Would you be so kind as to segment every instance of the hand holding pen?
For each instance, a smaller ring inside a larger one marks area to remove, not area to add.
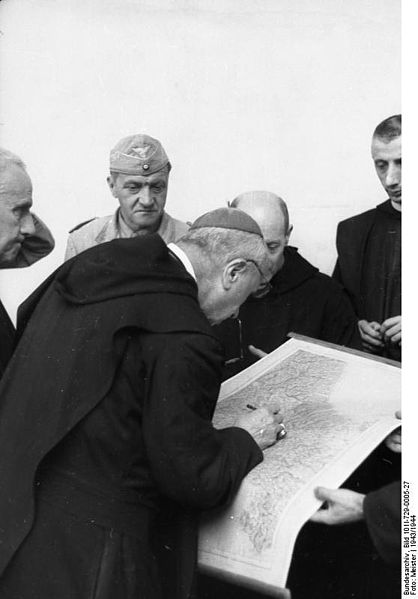
[[[240,417],[236,425],[248,431],[262,450],[274,444],[286,435],[286,431],[285,427],[282,423],[283,417],[280,413],[278,406],[263,406],[257,407],[251,404],[246,404],[250,412]]]

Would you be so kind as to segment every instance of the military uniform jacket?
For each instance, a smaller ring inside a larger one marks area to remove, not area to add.
[[[72,230],[68,238],[65,256],[65,260],[71,258],[85,250],[96,245],[119,238],[124,237],[118,225],[119,213],[119,208],[114,214],[94,219]],[[189,228],[187,224],[172,217],[164,211],[159,228],[157,232],[165,242],[167,244],[176,241],[187,232]]]

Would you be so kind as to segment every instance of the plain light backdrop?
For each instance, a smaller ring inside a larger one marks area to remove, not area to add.
[[[335,261],[335,234],[337,222],[386,200],[370,159],[370,138],[375,125],[386,117],[400,112],[400,0],[93,0],[3,0],[0,5],[0,107],[0,144],[23,157],[34,185],[34,209],[52,228],[57,247],[49,257],[27,269],[3,271],[0,276],[1,298],[13,316],[17,306],[63,259],[68,230],[83,220],[111,213],[117,207],[106,185],[109,151],[122,136],[142,132],[158,138],[163,144],[173,165],[166,210],[178,219],[191,220],[208,210],[221,206],[241,192],[259,188],[273,191],[287,200],[294,229],[291,241],[314,264],[330,275]]]

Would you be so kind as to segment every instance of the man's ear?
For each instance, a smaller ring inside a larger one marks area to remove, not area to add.
[[[243,273],[248,269],[248,265],[246,260],[239,258],[237,258],[228,263],[224,268],[223,272],[222,281],[224,289],[230,289],[238,280]]]
[[[107,178],[107,183],[113,196],[116,197],[114,189],[115,183],[113,178],[110,174]]]
[[[286,244],[288,244],[290,236],[293,230],[293,225],[290,225],[286,235]]]

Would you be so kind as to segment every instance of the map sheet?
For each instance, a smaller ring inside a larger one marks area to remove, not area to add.
[[[203,571],[256,589],[274,597],[290,597],[285,585],[295,540],[302,525],[321,505],[312,492],[317,485],[337,488],[378,444],[401,423],[393,415],[400,406],[400,369],[396,364],[377,360],[360,353],[315,341],[305,337],[296,336],[273,352],[223,384],[214,417],[214,425],[218,428],[233,426],[239,415],[248,410],[247,403],[256,407],[262,404],[278,403],[287,429],[287,436],[264,452],[264,461],[247,475],[232,505],[222,511],[206,513],[202,519],[199,538],[199,566]]]

